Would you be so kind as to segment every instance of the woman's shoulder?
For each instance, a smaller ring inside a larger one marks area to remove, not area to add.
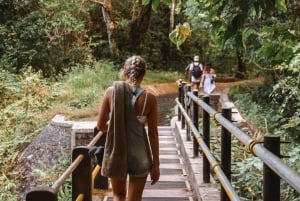
[[[111,86],[109,87],[105,90],[104,97],[111,96],[113,92],[113,87]]]
[[[156,96],[154,92],[150,89],[145,89],[145,93],[147,94],[148,99],[156,100]]]

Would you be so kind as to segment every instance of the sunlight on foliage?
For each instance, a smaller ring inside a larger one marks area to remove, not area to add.
[[[180,50],[180,47],[185,41],[191,33],[190,25],[186,22],[182,25],[183,24],[178,24],[174,30],[169,34],[169,38],[173,44],[175,44],[178,50]]]
[[[276,8],[281,11],[287,11],[286,3],[285,0],[276,0],[275,3]]]

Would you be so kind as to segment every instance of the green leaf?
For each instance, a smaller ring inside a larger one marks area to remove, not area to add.
[[[188,36],[190,36],[191,32],[191,31],[190,27],[188,23],[184,23],[183,25],[179,24],[176,27],[169,35],[169,37],[172,43],[176,45],[177,49],[180,50],[180,46],[184,43]]]
[[[145,5],[149,4],[150,0],[142,0],[142,5]]]
[[[152,3],[152,8],[156,13],[159,6],[160,0],[153,0]]]
[[[287,11],[287,9],[286,5],[285,0],[276,0],[275,5],[276,8],[281,11],[285,11],[283,12]]]
[[[246,46],[245,42],[247,41],[248,37],[252,35],[252,34],[256,34],[257,33],[256,30],[250,27],[249,27],[245,29],[244,29],[242,33],[242,43],[244,48],[246,48]]]

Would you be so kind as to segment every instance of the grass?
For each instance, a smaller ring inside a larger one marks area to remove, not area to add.
[[[99,63],[92,68],[80,68],[76,69],[56,82],[51,82],[41,77],[39,73],[33,73],[30,69],[21,76],[12,76],[9,80],[10,74],[6,72],[1,72],[0,79],[1,86],[0,91],[1,95],[0,124],[0,200],[18,200],[14,192],[14,188],[18,185],[19,181],[18,173],[12,171],[13,168],[17,161],[19,155],[26,147],[41,131],[46,124],[57,114],[61,114],[72,120],[78,120],[95,119],[97,115],[99,106],[103,95],[106,88],[112,84],[114,80],[119,80],[119,72],[112,63],[106,62]],[[152,71],[148,69],[143,85],[148,85],[162,83],[175,82],[178,78],[182,78],[183,74],[176,72]],[[48,179],[44,183],[49,183]]]
[[[55,113],[59,112],[65,115],[70,119],[76,120],[79,119],[83,119],[87,120],[90,119],[94,119],[98,112],[98,109],[101,103],[101,99],[103,95],[105,90],[108,86],[112,85],[113,81],[123,79],[119,77],[119,71],[114,69],[113,66],[109,66],[108,64],[98,64],[92,69],[78,69],[72,72],[65,77],[63,83],[64,81],[60,95],[58,99],[61,104],[57,103],[55,105],[52,109]],[[178,72],[173,72],[157,71],[148,70],[145,77],[142,86],[163,83],[175,82],[179,78],[185,76]]]

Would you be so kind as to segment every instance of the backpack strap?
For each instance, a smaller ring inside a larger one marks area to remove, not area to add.
[[[193,63],[192,62],[193,68],[194,70],[194,67],[200,67],[201,70],[203,70],[203,66],[200,62],[198,65],[196,65]]]
[[[148,95],[147,91],[146,89],[146,93],[143,107],[142,112],[141,116],[142,115],[143,117],[145,109]]]
[[[145,90],[142,88],[137,88],[135,92],[132,93],[131,101],[131,105],[134,106],[137,99],[143,92]]]

